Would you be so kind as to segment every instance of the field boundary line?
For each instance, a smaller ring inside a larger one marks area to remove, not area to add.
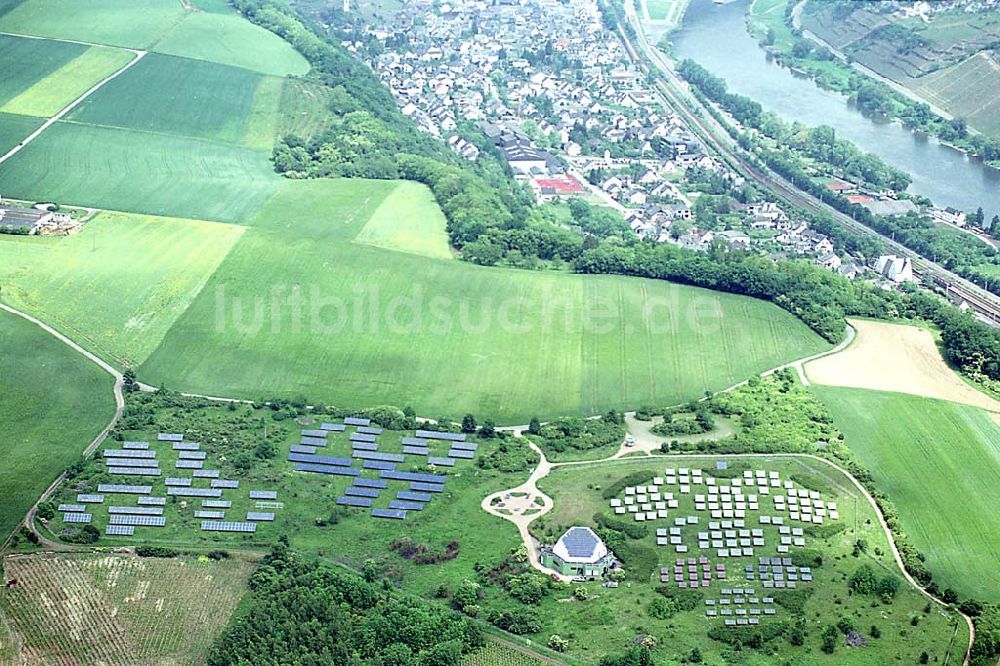
[[[124,73],[141,60],[146,55],[147,51],[132,49],[124,49],[136,55],[130,62],[92,86],[80,96],[74,100],[55,115],[50,118],[0,158],[0,164],[13,157],[51,126],[60,120],[106,84]]]

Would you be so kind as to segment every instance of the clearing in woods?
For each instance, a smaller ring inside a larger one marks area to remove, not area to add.
[[[462,661],[462,666],[545,666],[550,663],[555,663],[541,660],[506,644],[487,638],[486,644],[475,652],[464,657]]]
[[[848,444],[894,504],[905,531],[925,558],[940,588],[952,587],[962,596],[1000,602],[1000,519],[1000,434],[995,415],[969,406],[894,393],[883,393],[864,390],[813,386],[814,391],[829,407]]]
[[[850,387],[897,392],[957,402],[995,411],[1000,410],[1000,402],[966,384],[944,361],[932,335],[928,330],[913,326],[863,320],[850,320],[857,331],[856,340],[846,349],[838,353],[807,363],[804,368],[811,383],[824,385]]]
[[[7,663],[36,664],[206,664],[208,651],[242,597],[255,562],[239,558],[205,562],[190,558],[161,559],[114,555],[31,555],[7,557],[3,563],[7,577],[18,582],[0,592],[0,605],[10,637],[4,636],[0,656]]]
[[[0,468],[0,541],[4,540],[26,514],[34,502],[61,471],[77,460],[85,448],[110,420],[115,410],[111,376],[36,326],[15,315],[0,310],[0,440],[3,446],[3,463]]]

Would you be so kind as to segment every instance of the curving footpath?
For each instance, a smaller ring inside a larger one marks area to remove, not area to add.
[[[486,512],[514,523],[526,548],[531,566],[546,575],[554,576],[568,583],[570,579],[542,565],[538,557],[538,549],[529,529],[531,522],[550,511],[554,505],[553,500],[538,489],[537,482],[557,467],[591,465],[632,461],[622,457],[633,451],[624,447],[611,456],[596,460],[549,462],[543,452],[533,441],[523,436],[528,426],[513,426],[504,428],[525,440],[530,448],[538,454],[539,462],[526,481],[518,487],[491,494],[481,502],[481,508]],[[676,456],[647,454],[646,458],[672,458],[691,459],[701,457],[786,457],[794,459],[808,458],[827,464],[841,472],[869,502],[877,517],[892,551],[897,567],[907,581],[929,600],[943,608],[949,606],[921,587],[905,568],[891,532],[875,500],[865,488],[850,472],[829,460],[810,454],[716,454],[708,456]],[[56,338],[110,374],[114,379],[115,414],[107,425],[84,449],[83,455],[88,456],[96,449],[121,418],[124,408],[123,375],[108,363],[39,319],[0,302],[0,309],[29,321]],[[44,537],[34,525],[38,505],[49,497],[66,476],[64,472],[55,479],[29,511],[22,524],[39,538],[39,543],[55,550],[88,550],[52,541]],[[526,516],[522,509],[505,515],[491,505],[495,498],[506,499],[512,493],[526,493],[529,498],[542,500],[542,508]],[[841,351],[853,341],[856,333],[848,324],[846,339],[830,350],[788,363],[764,372],[760,376],[766,376],[785,368],[795,367],[802,377],[802,365],[808,361]],[[971,648],[975,639],[975,627],[970,617],[955,609],[968,625],[970,639],[964,657],[963,666],[969,666]],[[198,396],[222,402],[249,402],[231,398]],[[728,392],[747,383],[741,382],[718,392]],[[138,384],[141,390],[151,391],[156,389],[144,384]]]

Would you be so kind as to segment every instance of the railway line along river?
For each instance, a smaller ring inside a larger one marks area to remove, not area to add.
[[[988,219],[1000,212],[1000,172],[930,137],[909,130],[896,123],[865,115],[842,94],[821,89],[811,80],[773,62],[746,30],[745,19],[750,0],[739,0],[726,4],[717,4],[710,0],[692,0],[681,29],[672,35],[673,53],[678,59],[691,58],[727,82],[730,90],[750,97],[788,121],[798,121],[813,126],[824,124],[833,127],[839,137],[850,140],[863,150],[878,155],[886,162],[909,173],[913,179],[908,192],[929,197],[939,206],[971,211],[982,205]]]

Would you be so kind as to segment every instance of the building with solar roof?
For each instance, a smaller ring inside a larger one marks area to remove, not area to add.
[[[574,526],[562,535],[554,546],[541,548],[540,558],[543,565],[567,577],[590,579],[603,577],[613,568],[615,561],[614,555],[597,535],[588,527]]]

